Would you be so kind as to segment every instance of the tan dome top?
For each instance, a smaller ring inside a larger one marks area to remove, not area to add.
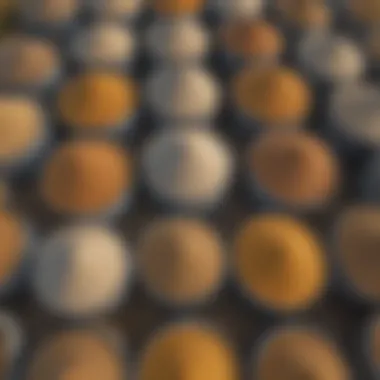
[[[163,218],[150,225],[141,238],[138,247],[138,261],[140,265],[140,269],[144,282],[149,290],[160,297],[174,304],[196,303],[203,300],[212,294],[221,282],[224,273],[224,264],[221,243],[216,232],[205,223],[191,219],[175,218]]]
[[[45,125],[46,123],[44,111],[39,103],[25,96],[6,96],[4,95],[0,97],[0,162],[3,164],[11,164],[28,155],[31,150],[42,141],[44,141],[45,135]]]

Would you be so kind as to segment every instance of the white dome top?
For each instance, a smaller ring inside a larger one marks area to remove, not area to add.
[[[152,109],[158,114],[164,118],[171,119],[180,119],[193,118],[200,119],[213,117],[218,110],[221,100],[221,90],[218,84],[212,76],[201,68],[165,67],[153,74],[147,84],[146,91],[147,100]]]
[[[86,64],[96,63],[105,64],[118,64],[129,60],[134,56],[135,50],[135,40],[130,30],[126,28],[113,23],[103,22],[85,29],[74,38],[71,48],[71,53],[75,59]]]
[[[144,147],[142,159],[143,172],[148,186],[160,197],[166,200],[189,204],[201,202],[210,202],[223,195],[230,182],[233,172],[233,162],[231,153],[227,146],[211,131],[188,129],[178,130],[162,131],[153,136]]]
[[[96,226],[71,226],[62,229],[53,234],[46,242],[39,254],[33,276],[33,287],[36,297],[47,309],[65,316],[85,317],[95,314],[105,312],[118,302],[127,287],[131,272],[131,262],[128,250],[122,240],[115,234],[104,227]]]
[[[264,0],[209,0],[209,5],[210,9],[217,13],[223,18],[234,18],[247,17],[252,18],[261,16],[264,9]]]
[[[175,19],[159,19],[153,23],[147,32],[146,42],[148,51],[157,59],[161,61],[175,61],[198,60],[204,57],[209,47],[209,36],[206,30],[199,22],[194,19],[189,18],[183,19]]]
[[[86,0],[89,8],[96,13],[101,16],[107,18],[115,18],[132,17],[140,13],[146,0]]]
[[[302,66],[314,76],[318,79],[327,80],[331,82],[338,83],[355,80],[362,76],[365,70],[365,61],[364,56],[357,46],[351,41],[344,37],[336,36],[326,33],[311,32],[307,34],[301,42],[299,48],[299,60]]]
[[[330,117],[336,127],[349,136],[373,144],[380,144],[380,90],[377,86],[362,82],[346,85],[339,87],[333,92],[330,103]]]

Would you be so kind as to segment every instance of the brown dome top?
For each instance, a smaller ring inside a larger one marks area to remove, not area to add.
[[[311,28],[316,28],[328,26],[330,23],[332,14],[330,9],[328,5],[322,0],[288,0],[288,3],[285,3],[282,10],[282,16],[284,20],[293,25],[302,29]]]
[[[54,77],[60,69],[61,61],[58,50],[54,44],[47,40],[31,36],[18,34],[13,34],[4,37],[0,42],[0,62],[2,69],[0,73],[0,84],[8,86],[38,86],[43,85],[54,79]]]
[[[150,0],[153,10],[157,13],[162,15],[173,16],[177,15],[186,14],[198,13],[202,11],[205,5],[206,0]]]
[[[54,211],[66,213],[87,213],[103,211],[121,200],[124,193],[129,190],[132,180],[132,165],[130,156],[118,146],[111,143],[98,141],[77,141],[64,144],[54,153],[44,170],[40,188],[43,199]]]
[[[3,209],[0,213],[0,285],[7,281],[16,269],[20,262],[22,254],[26,244],[27,238],[25,230],[19,217],[14,214],[4,210]]]
[[[362,23],[367,24],[377,24],[380,20],[380,1],[376,0],[349,0],[348,7],[351,14],[353,18]]]
[[[137,85],[130,79],[124,76],[116,74],[95,72],[89,72],[76,77],[72,78],[63,85],[58,97],[58,107],[63,121],[72,127],[93,128],[102,128],[113,127],[123,122],[135,112],[138,105],[139,97]]]
[[[309,87],[298,73],[286,67],[276,67],[257,69],[258,68],[247,67],[237,74],[233,82],[232,95],[236,107],[245,114],[267,125],[290,124],[297,123],[308,116],[311,108],[312,98],[312,94]]]
[[[371,59],[377,63],[379,63],[380,61],[380,27],[377,27],[370,31],[370,32],[367,37],[366,44],[366,51],[367,51],[370,58]]]
[[[97,380],[121,380],[125,379],[124,374],[123,362],[118,354],[112,346],[95,333],[83,330],[84,331],[75,331],[63,332],[55,335],[41,345],[35,352],[27,371],[26,379],[31,380],[49,380],[53,379],[62,380],[82,380],[86,379]]]
[[[9,183],[3,180],[0,180],[0,207],[3,208],[7,205],[8,201],[9,201],[10,195]]]
[[[17,0],[18,6],[17,10],[21,17],[29,22],[47,25],[57,25],[73,20],[80,10],[82,3],[80,0],[35,0],[31,2],[27,0]]]
[[[4,25],[9,26],[7,25],[12,17],[17,8],[15,2],[11,0],[0,0],[0,19],[2,24],[0,27],[0,33],[4,32],[3,31]]]
[[[372,317],[369,327],[368,335],[369,341],[368,339],[369,349],[369,357],[370,363],[374,366],[375,370],[380,368],[380,315],[376,313],[376,315]]]
[[[251,145],[248,151],[247,160],[251,175],[263,191],[280,201],[291,205],[298,206],[318,205],[330,200],[337,190],[339,182],[339,172],[337,159],[333,153],[323,141],[314,135],[304,132],[296,132],[282,133],[270,132],[261,137]]]
[[[357,205],[350,208],[340,215],[336,227],[336,249],[341,268],[347,279],[351,285],[359,294],[376,302],[380,301],[380,279],[379,275],[380,269],[380,209],[372,205]]]
[[[257,358],[257,365],[254,378],[256,380],[324,380],[348,380],[352,378],[346,361],[332,341],[323,335],[305,327],[284,327],[275,330],[263,344]]]
[[[238,19],[230,22],[223,26],[220,31],[221,41],[223,48],[232,53],[243,56],[252,57],[270,57],[277,56],[282,53],[284,49],[285,41],[278,29],[264,20],[242,20]]]

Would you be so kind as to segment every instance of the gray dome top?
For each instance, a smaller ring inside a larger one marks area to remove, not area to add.
[[[208,33],[201,23],[195,19],[191,18],[179,19],[174,18],[172,19],[158,19],[151,25],[147,32],[146,40],[147,48],[151,55],[161,61],[181,61],[198,60],[204,57],[209,47],[210,41]]]
[[[162,117],[166,119],[208,119],[214,116],[219,108],[221,100],[221,90],[215,79],[206,71],[199,67],[187,67],[166,67],[156,71],[148,81],[146,88],[146,92],[147,102],[154,111]]]
[[[311,32],[306,34],[304,38],[300,42],[298,54],[300,65],[316,79],[336,83],[340,83],[355,80],[359,78],[364,74],[365,68],[365,61],[364,56],[356,44],[347,38],[323,32]]]
[[[212,131],[188,129],[161,131],[155,135],[148,141],[143,150],[142,167],[148,186],[163,199],[169,200],[179,203],[186,203],[211,202],[225,192],[233,174],[233,162],[231,153],[226,145]]]

